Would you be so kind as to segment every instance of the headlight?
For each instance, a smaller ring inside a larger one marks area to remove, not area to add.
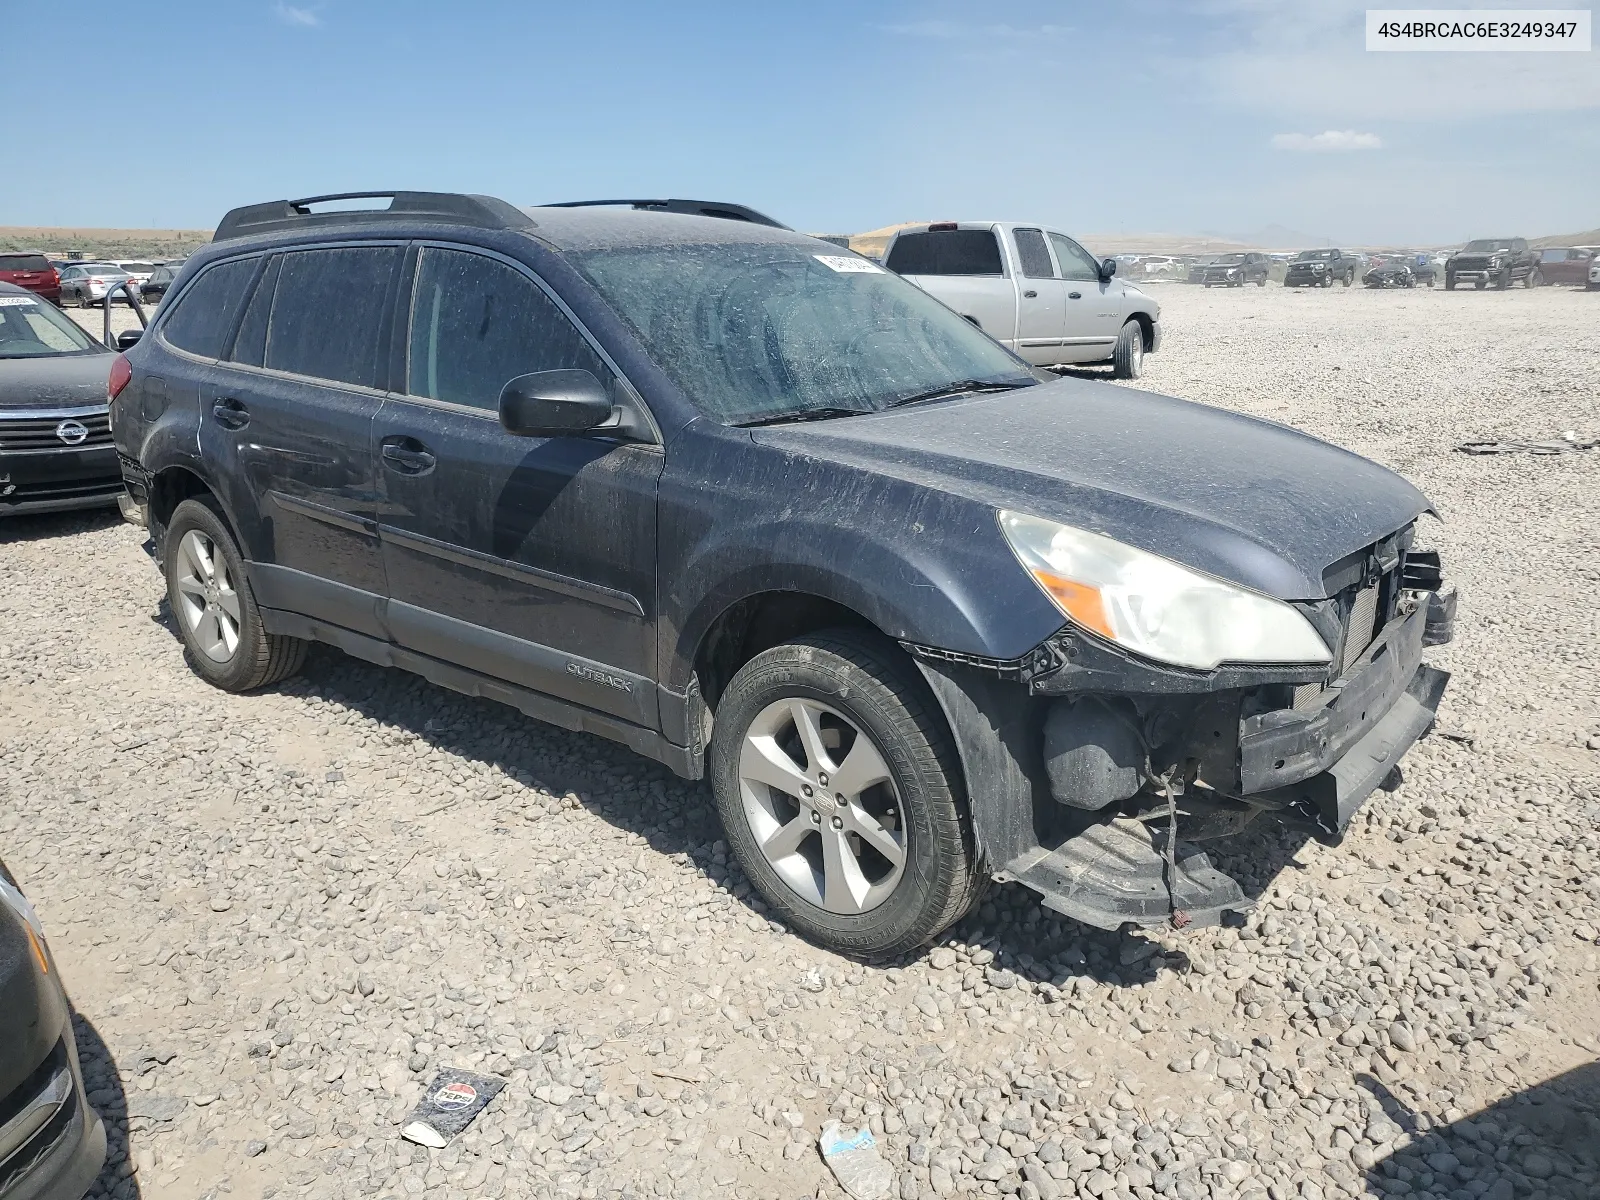
[[[22,918],[30,946],[42,973],[49,974],[50,967],[48,957],[45,951],[43,929],[36,912],[21,891],[13,885],[0,873],[0,903],[9,907]]]
[[[1074,623],[1140,655],[1176,665],[1209,671],[1223,661],[1258,663],[1326,663],[1332,659],[1328,648],[1303,614],[1280,600],[1257,594],[1101,535],[1028,515],[1001,510],[999,525],[1014,553],[1055,605]]]

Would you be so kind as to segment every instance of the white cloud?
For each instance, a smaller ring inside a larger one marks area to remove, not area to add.
[[[1314,135],[1299,133],[1282,133],[1272,136],[1271,143],[1274,149],[1303,152],[1341,152],[1382,149],[1382,139],[1376,134],[1359,132],[1352,130],[1328,130]]]
[[[314,10],[293,6],[280,2],[275,5],[274,11],[278,18],[286,24],[297,27],[316,27],[321,25],[321,19]]]

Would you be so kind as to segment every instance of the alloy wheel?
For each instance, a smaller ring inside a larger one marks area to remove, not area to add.
[[[902,878],[909,850],[900,800],[889,766],[871,736],[838,710],[809,699],[787,698],[766,706],[746,730],[738,767],[741,804],[756,844],[776,874],[800,898],[833,914],[856,915],[871,911],[890,897]]]
[[[241,611],[239,597],[226,560],[211,539],[198,529],[190,529],[179,542],[177,586],[179,594],[178,615],[195,648],[214,661],[224,663],[232,659],[239,647]]]

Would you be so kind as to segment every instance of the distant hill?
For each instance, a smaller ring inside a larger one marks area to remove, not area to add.
[[[1539,248],[1555,246],[1589,246],[1600,245],[1600,227],[1576,233],[1546,236],[1530,240],[1530,245]]]
[[[117,258],[174,258],[184,256],[210,241],[211,230],[170,230],[0,226],[0,252],[30,250],[41,251],[52,257],[65,257],[70,253],[78,253],[88,259]]]

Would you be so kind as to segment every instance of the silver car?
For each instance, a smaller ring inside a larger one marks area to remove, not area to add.
[[[131,275],[113,263],[74,263],[61,272],[61,305],[79,307],[98,306],[104,303],[108,294]]]

